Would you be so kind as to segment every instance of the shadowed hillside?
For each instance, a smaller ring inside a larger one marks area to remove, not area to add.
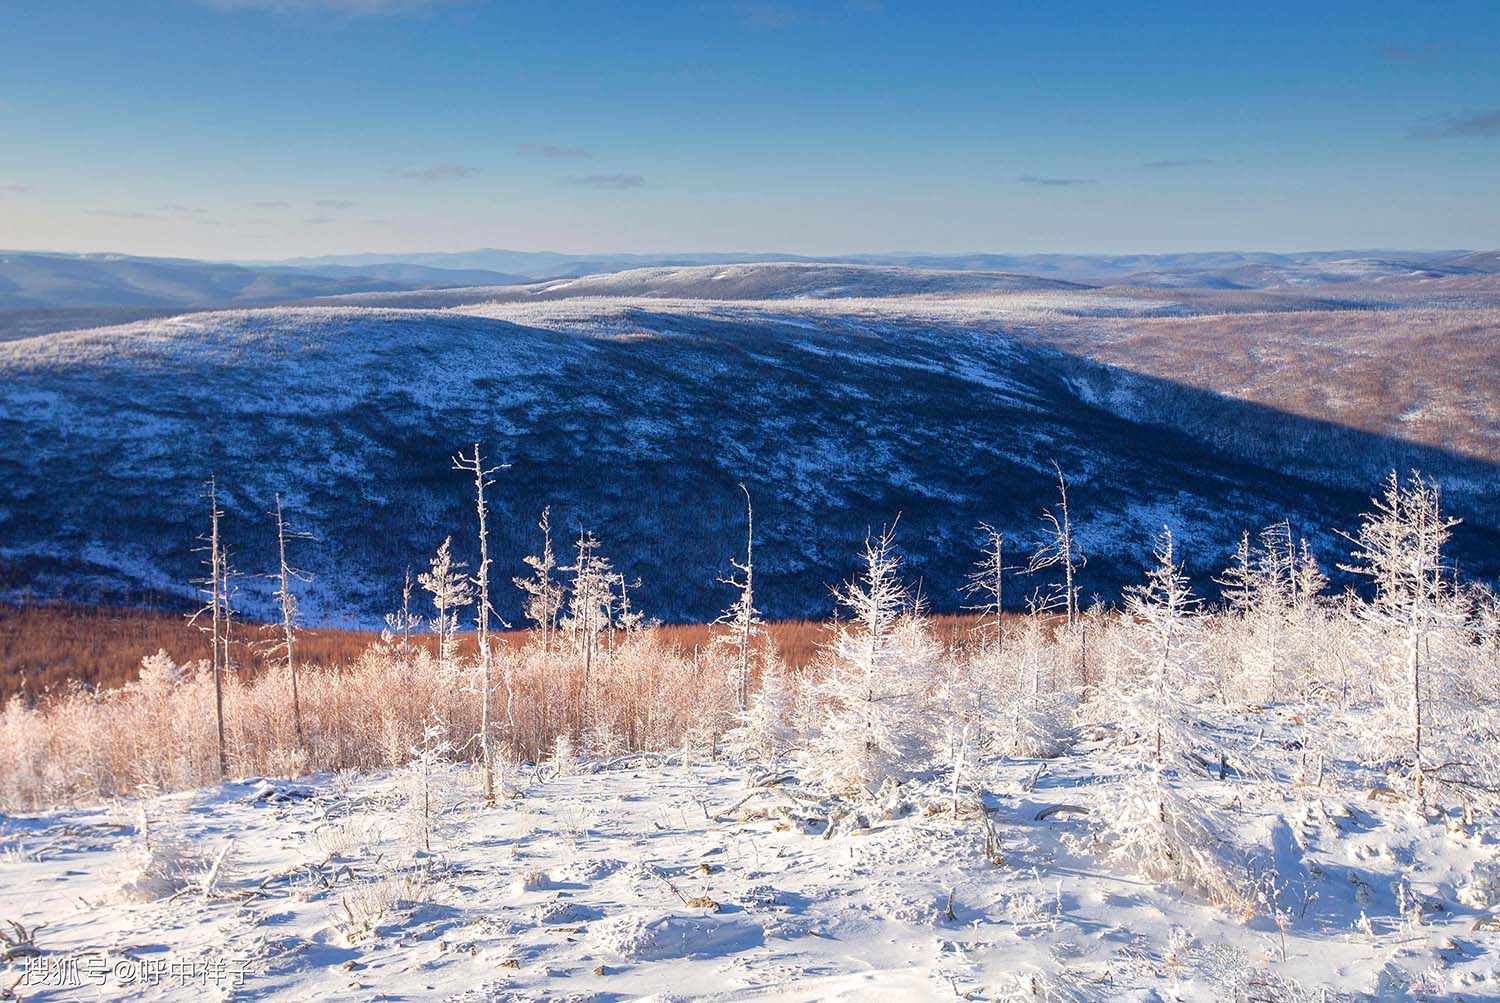
[[[1086,289],[956,296],[734,303],[616,298],[466,307],[462,310],[284,309],[208,314],[0,344],[0,433],[18,446],[0,459],[0,536],[9,594],[188,603],[206,511],[201,483],[216,474],[246,611],[264,611],[270,585],[250,576],[271,567],[271,497],[281,491],[295,522],[315,534],[296,559],[319,575],[304,604],[315,621],[371,624],[396,605],[403,569],[421,565],[450,532],[460,557],[470,561],[471,499],[448,457],[475,439],[510,464],[494,488],[496,577],[506,583],[540,542],[534,521],[550,503],[562,556],[580,524],[596,532],[622,572],[641,579],[640,606],[665,619],[710,620],[731,597],[711,587],[742,542],[741,480],[756,498],[762,606],[774,617],[822,616],[864,533],[901,515],[899,539],[935,608],[953,609],[980,519],[1005,530],[1017,559],[1036,544],[1039,512],[1053,501],[1053,460],[1068,473],[1086,566],[1083,591],[1111,596],[1141,573],[1151,535],[1164,521],[1179,527],[1190,572],[1207,587],[1242,531],[1288,517],[1332,565],[1345,549],[1329,532],[1352,524],[1386,468],[1422,467],[1445,480],[1451,509],[1468,520],[1455,542],[1470,574],[1494,576],[1500,565],[1491,431],[1473,411],[1473,393],[1434,374],[1419,386],[1463,410],[1471,456],[1395,436],[1399,416],[1375,414],[1360,428],[1334,405],[1338,381],[1309,366],[1282,397],[1246,389],[1230,375],[1249,364],[1216,347],[1203,328],[1188,327],[1198,370],[1172,371],[1185,354],[1151,341],[1103,338],[1091,333],[1179,312],[1178,304]],[[1373,328],[1352,358],[1409,344]],[[1492,330],[1493,317],[1483,313],[1431,337],[1463,341],[1474,323]],[[1467,357],[1471,373],[1493,364],[1481,337]],[[501,614],[518,620],[517,593],[500,589]],[[1013,602],[1040,583],[1016,580]],[[1383,313],[1395,333],[1403,316]]]

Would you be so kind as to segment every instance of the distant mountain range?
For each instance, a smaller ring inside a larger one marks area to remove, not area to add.
[[[365,254],[293,259],[257,264],[320,269],[331,265],[360,270],[384,264],[409,263],[440,269],[482,269],[538,279],[569,277],[631,269],[743,263],[796,262],[879,265],[952,271],[1010,272],[1091,285],[1131,285],[1202,286],[1218,288],[1265,288],[1273,285],[1330,283],[1500,272],[1500,252],[1469,252],[1457,250],[1343,250],[1285,253],[1235,251],[1146,255],[1030,254],[934,254],[907,252],[813,256],[790,254],[743,253],[578,255],[486,249],[465,252],[392,255]]]
[[[722,253],[576,255],[484,249],[454,253],[360,254],[235,263],[103,254],[63,254],[14,251],[0,252],[0,337],[62,329],[88,319],[86,315],[47,316],[46,311],[91,310],[105,323],[172,311],[291,303],[351,294],[507,285],[634,270],[776,262],[882,266],[950,272],[985,272],[1080,284],[1213,289],[1276,289],[1393,281],[1417,281],[1500,274],[1500,253],[1456,251],[1326,251],[1299,253],[1229,252],[1151,255],[982,254],[950,255],[895,253],[814,257],[794,254]]]
[[[0,251],[0,339],[205,308],[265,305],[347,293],[498,284],[524,281],[524,277],[480,269],[438,269],[410,263],[373,263],[357,269],[334,264],[301,267],[267,266],[250,267],[229,263],[102,254],[73,255]]]

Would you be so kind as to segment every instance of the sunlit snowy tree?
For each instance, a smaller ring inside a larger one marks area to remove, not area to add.
[[[926,703],[940,653],[931,636],[921,606],[898,576],[902,562],[895,549],[892,529],[868,538],[861,556],[863,569],[855,579],[835,590],[835,597],[851,618],[838,626],[825,677],[817,686],[822,708],[819,732],[807,751],[807,764],[814,775],[828,786],[839,791],[873,794],[887,780],[903,781],[928,765],[936,732]]]
[[[559,617],[562,611],[565,592],[563,584],[556,576],[558,567],[554,552],[550,520],[550,506],[543,508],[538,526],[542,533],[541,554],[524,556],[523,561],[531,570],[530,576],[513,578],[514,584],[523,592],[523,613],[540,635],[543,652],[550,652]]]
[[[1153,546],[1155,560],[1144,583],[1126,589],[1123,614],[1127,648],[1134,663],[1134,675],[1125,692],[1114,694],[1125,722],[1146,740],[1150,759],[1159,764],[1168,751],[1180,751],[1188,744],[1187,705],[1199,625],[1195,614],[1199,604],[1177,558],[1170,529],[1164,526]]]
[[[1441,512],[1438,486],[1415,471],[1404,483],[1393,470],[1356,533],[1344,535],[1355,545],[1351,562],[1340,567],[1373,581],[1373,601],[1359,607],[1359,614],[1377,636],[1394,642],[1386,649],[1383,676],[1391,703],[1404,706],[1405,751],[1419,804],[1425,801],[1426,744],[1432,725],[1427,716],[1428,687],[1435,683],[1441,664],[1432,664],[1433,640],[1460,627],[1467,618],[1468,596],[1453,584],[1443,550],[1459,520]],[[1388,671],[1397,663],[1400,671]]]
[[[431,596],[435,614],[430,621],[432,630],[438,636],[438,658],[444,667],[451,670],[456,660],[458,648],[457,633],[459,612],[473,602],[472,583],[468,576],[461,573],[464,564],[453,560],[451,553],[451,536],[446,538],[430,562],[430,571],[418,574],[418,582]]]

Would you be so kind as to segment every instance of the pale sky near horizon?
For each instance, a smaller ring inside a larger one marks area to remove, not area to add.
[[[446,0],[15,0],[0,10],[0,248],[254,259],[335,253],[458,250],[484,246],[569,251],[977,251],[1158,252],[1218,249],[1495,248],[1500,242],[1500,4],[1484,0],[1433,5],[1381,2],[1219,4],[924,4],[863,0],[643,4]]]

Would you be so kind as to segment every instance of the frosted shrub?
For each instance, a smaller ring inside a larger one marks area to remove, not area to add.
[[[120,901],[140,903],[167,898],[190,886],[207,872],[212,863],[190,844],[178,839],[154,826],[143,806],[137,832],[126,849],[126,863],[117,880],[115,892]]]
[[[356,883],[340,895],[337,904],[331,908],[334,925],[350,945],[374,939],[378,934],[383,923],[401,911],[424,900],[429,889],[426,873],[416,868],[403,868]]]
[[[408,760],[401,773],[401,783],[405,800],[404,811],[408,828],[417,847],[424,851],[431,851],[433,835],[451,805],[451,790],[443,766],[452,749],[445,727],[434,718],[425,723],[420,739],[410,747]]]
[[[1170,784],[1158,770],[1139,770],[1128,775],[1121,783],[1118,799],[1111,807],[1099,837],[1106,856],[1135,870],[1144,878],[1195,894],[1234,915],[1248,918],[1253,912],[1254,890],[1245,869],[1233,860],[1207,809]]]
[[[1064,755],[1070,746],[1073,732],[1072,720],[1075,702],[1070,694],[1053,692],[1035,695],[1016,700],[999,714],[995,721],[996,747],[1005,754],[1019,758],[1049,759]]]
[[[554,743],[549,762],[554,777],[560,778],[574,775],[578,770],[579,763],[576,749],[570,736],[566,732],[557,734]]]
[[[789,719],[791,698],[787,681],[779,666],[773,664],[762,671],[760,688],[751,696],[748,708],[738,715],[738,725],[723,736],[724,750],[734,759],[774,763],[796,743],[796,736]]]

